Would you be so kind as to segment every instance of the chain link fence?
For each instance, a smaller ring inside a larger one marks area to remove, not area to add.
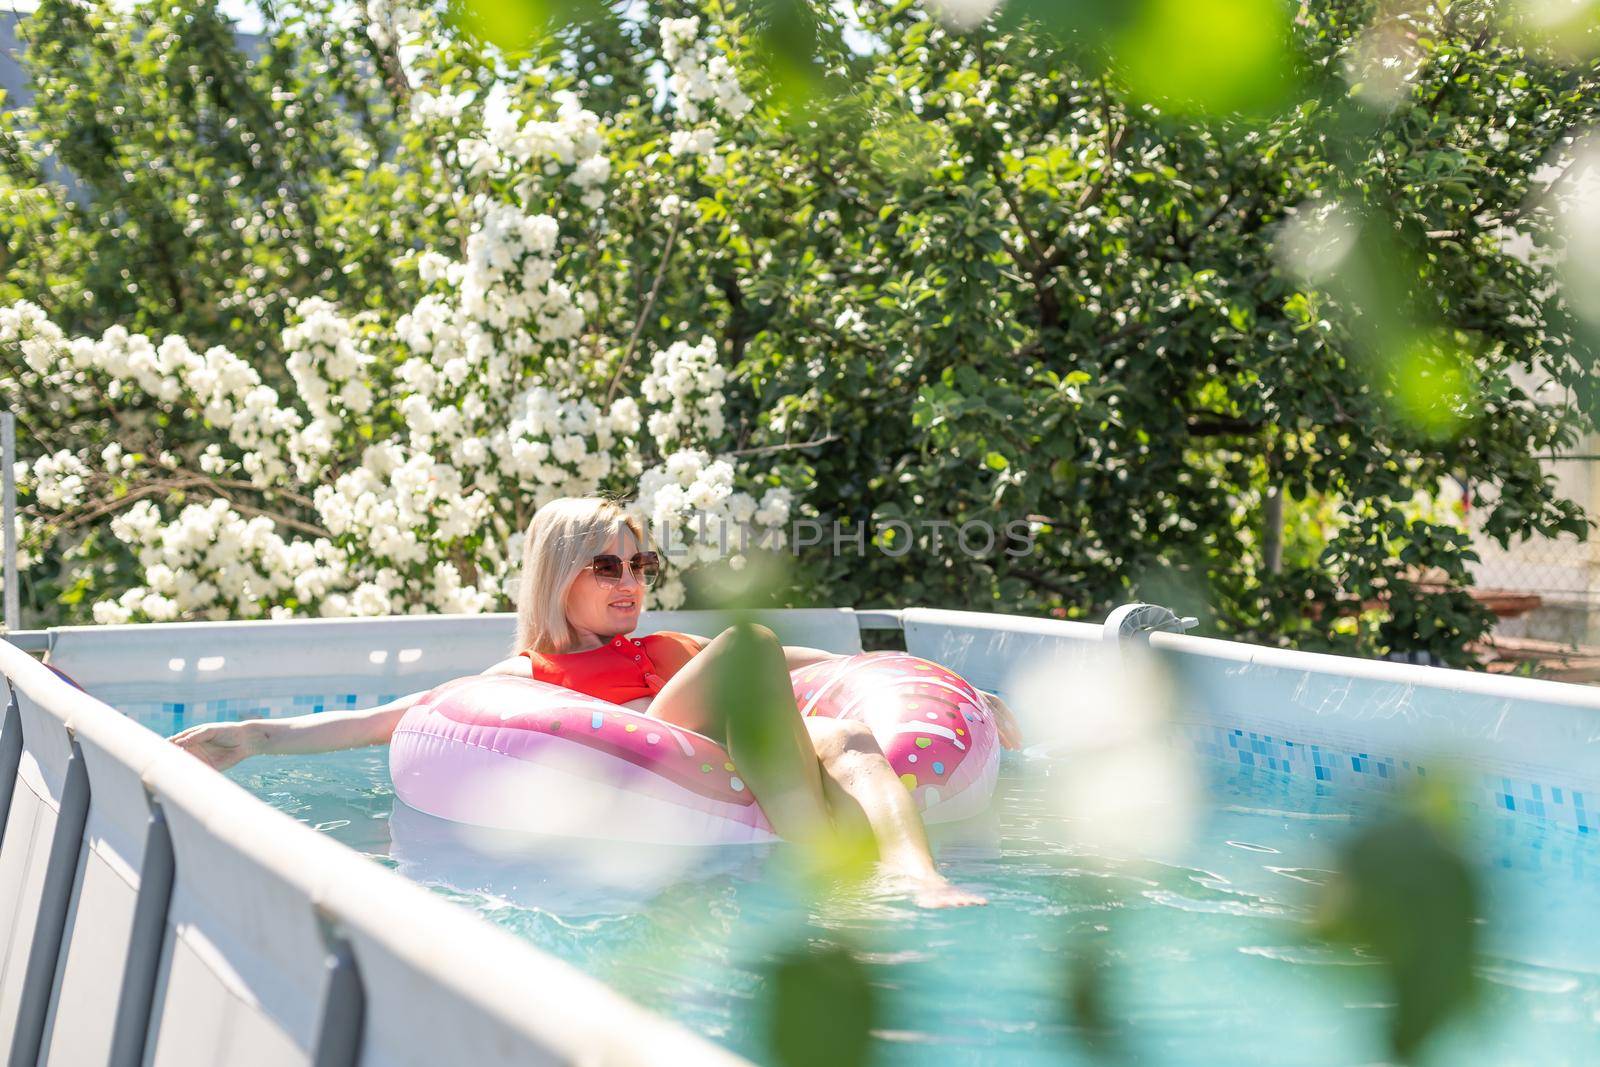
[[[1571,535],[1535,539],[1505,548],[1483,537],[1475,543],[1482,561],[1473,568],[1481,594],[1502,615],[1495,637],[1554,643],[1566,646],[1600,646],[1600,534],[1592,534],[1586,542]],[[1600,449],[1545,460],[1546,469],[1556,480],[1561,493],[1580,504],[1592,516],[1600,517]]]

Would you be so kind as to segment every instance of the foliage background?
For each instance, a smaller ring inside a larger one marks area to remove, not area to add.
[[[213,4],[189,0],[132,9],[46,0],[25,25],[35,104],[6,111],[0,150],[5,302],[32,301],[69,336],[117,327],[229,348],[300,409],[285,339],[315,296],[357,325],[385,338],[426,293],[417,254],[461,255],[483,220],[459,153],[496,82],[531,115],[571,88],[600,119],[609,172],[603,209],[564,201],[559,272],[594,303],[567,356],[523,366],[526,377],[602,404],[643,390],[652,354],[709,336],[722,369],[726,430],[707,452],[735,462],[742,489],[792,491],[797,514],[850,523],[945,522],[943,550],[801,552],[779,598],[790,604],[925,605],[1086,618],[1136,596],[1197,613],[1212,633],[1363,653],[1424,650],[1455,664],[1492,620],[1468,596],[1469,538],[1438,496],[1451,478],[1488,504],[1485,532],[1502,542],[1589,525],[1534,460],[1593,426],[1585,308],[1562,284],[1572,220],[1560,197],[1600,100],[1595,61],[1563,47],[1569,38],[1494,4],[1155,2],[1103,7],[1015,3],[970,26],[966,6],[657,3],[620,14],[598,6],[508,10],[556,19],[526,59],[504,58],[430,15],[309,3],[262,8],[267,34],[247,56]],[[226,435],[134,390],[72,405],[29,387],[15,338],[5,346],[6,400],[22,417],[24,457],[81,451],[88,474],[71,508],[26,497],[28,623],[77,622],[146,581],[149,562],[108,524],[140,499],[164,510],[219,497],[285,533],[320,525],[309,484],[215,475],[176,478],[159,453],[193,458]],[[716,118],[714,153],[681,152],[672,135],[702,127],[670,85],[659,19],[694,16],[755,101],[749,112]],[[1031,521],[1036,551],[1021,558],[949,550],[956,527]],[[380,395],[325,478],[359,463],[359,440],[400,439],[406,423]],[[268,587],[192,609],[242,615],[321,610]],[[488,553],[469,537],[429,551],[497,578],[514,569],[514,551]],[[414,576],[396,569],[370,610],[430,610]],[[390,340],[373,348],[370,378],[381,386],[408,355]],[[492,500],[501,543],[527,520],[513,493]],[[637,438],[638,470],[668,461],[674,442]],[[473,29],[525,45],[527,22],[483,21]],[[639,475],[622,463],[593,485],[627,492]],[[472,94],[452,118],[434,104]]]

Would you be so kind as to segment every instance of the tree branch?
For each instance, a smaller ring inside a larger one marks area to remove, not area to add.
[[[1235,194],[1235,189],[1231,184],[1215,209],[1209,213],[1196,229],[1188,233],[1182,240],[1177,243],[1183,254],[1187,254],[1192,248],[1195,242],[1201,236],[1209,231],[1230,205]]]
[[[766,454],[788,451],[817,446],[840,440],[840,434],[830,434],[822,437],[803,442],[797,442],[737,449],[720,453],[724,456],[748,456]]]
[[[747,339],[743,321],[745,310],[743,295],[736,276],[730,267],[729,273],[716,278],[716,284],[729,304],[729,311],[727,336],[732,361],[736,366],[742,358]]]
[[[1189,416],[1186,421],[1186,429],[1189,435],[1198,437],[1211,436],[1253,435],[1263,429],[1266,424],[1258,421],[1252,421],[1215,413],[1204,413]]]
[[[196,489],[209,490],[239,513],[270,518],[276,524],[312,535],[332,539],[335,535],[323,528],[296,518],[235,500],[210,479],[202,476],[190,476],[148,482],[113,500],[103,501],[85,511],[73,512],[61,525],[62,530],[81,527],[127,507],[143,498],[167,492]]]
[[[1100,173],[1075,205],[1075,210],[1082,211],[1093,206],[1102,199],[1108,185],[1116,158],[1127,138],[1128,128],[1125,124],[1113,132],[1108,124],[1107,131],[1104,165]],[[1064,261],[1069,252],[1069,247],[1063,244],[1055,244],[1037,266],[1037,270],[1043,272],[1052,271]]]
[[[1028,226],[1007,182],[991,160],[989,171],[991,178],[1032,256],[1032,264],[1024,263],[1013,252],[1012,259],[1029,279],[1035,291],[1035,301],[1039,311],[1041,327],[1047,327],[1060,319],[1060,306],[1055,294],[1049,291],[1049,271],[1041,269],[1048,256],[1048,251]]]
[[[1035,258],[1033,265],[1024,265],[1024,269],[1037,283],[1042,285],[1044,277],[1061,264],[1069,253],[1069,247],[1056,241],[1046,248],[1027,227],[1008,187],[991,166],[991,176],[1017,223]],[[1113,166],[1127,138],[1129,128],[1126,124],[1115,126],[1111,117],[1109,94],[1101,97],[1105,127],[1104,162],[1101,171],[1075,204],[1075,210],[1083,211],[1102,200],[1112,174]]]
[[[274,488],[263,488],[251,482],[236,479],[216,478],[180,465],[174,469],[175,473],[181,474],[200,481],[205,481],[220,488],[231,488],[259,493],[265,496],[280,496],[291,503],[313,511],[316,506],[314,500],[303,495],[286,489]],[[231,499],[224,492],[217,494]]]
[[[1074,590],[1051,577],[1026,568],[1012,567],[1007,573],[1021,578],[1036,586],[1058,595],[1071,602],[1080,603],[1084,600],[1083,590]]]
[[[1107,124],[1104,165],[1095,180],[1085,192],[1076,205],[1077,210],[1082,211],[1099,202],[1107,187],[1113,166],[1128,135],[1128,126],[1124,124],[1115,128],[1114,133],[1110,125],[1109,104],[1106,119]]]
[[[681,207],[674,217],[652,285],[636,320],[626,348],[609,382],[605,396],[605,403],[609,406],[614,396],[623,374],[632,359],[646,322],[658,295],[683,217],[683,211]]]
[[[991,168],[991,177],[999,191],[1019,230],[1033,254],[1035,265],[1045,262],[1048,251],[1039,241],[1035,234],[1028,227],[1008,185],[1003,181],[1002,176]],[[1037,277],[1033,269],[1026,265],[1022,265],[1024,270],[1032,277]]]

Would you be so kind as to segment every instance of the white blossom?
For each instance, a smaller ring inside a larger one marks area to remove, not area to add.
[[[512,91],[510,80],[478,88],[425,83],[433,12],[395,0],[371,0],[352,16],[381,48],[393,48],[415,89],[402,120],[432,126],[448,175],[435,209],[464,212],[464,244],[406,253],[399,278],[415,280],[403,306],[377,311],[304,298],[278,340],[290,386],[282,396],[245,360],[222,345],[199,353],[182,336],[148,337],[115,326],[97,337],[68,337],[34,304],[0,306],[0,346],[9,356],[4,388],[54,396],[82,412],[113,402],[138,416],[128,437],[33,458],[17,467],[21,486],[44,512],[64,512],[107,497],[115,484],[187,469],[199,478],[182,503],[146,496],[112,510],[107,528],[138,560],[137,584],[92,604],[94,621],[368,616],[407,611],[499,611],[522,532],[509,520],[558,497],[636,486],[635,511],[691,565],[742,551],[740,537],[787,522],[788,493],[756,495],[742,462],[717,456],[727,434],[723,408],[728,376],[712,339],[679,341],[653,353],[640,389],[608,399],[609,370],[594,371],[590,343],[608,346],[597,297],[565,264],[594,212],[603,214],[614,178],[606,125],[571,92]],[[728,55],[701,37],[700,19],[663,21],[662,37],[677,120],[669,144],[716,171],[721,132],[751,108]],[[215,431],[198,453],[157,445],[156,416]],[[687,591],[675,573],[652,591],[657,606],[678,607]],[[223,479],[246,480],[260,495],[228,486],[240,507],[220,495]],[[682,197],[669,194],[660,203],[664,218],[686,210]]]
[[[669,137],[669,152],[676,157],[702,157],[709,172],[718,173],[726,163],[715,151],[722,117],[736,121],[753,109],[753,102],[740,85],[735,67],[726,54],[716,51],[711,44],[699,38],[699,18],[663,19],[659,26],[662,43],[662,54],[669,67],[667,85],[677,115],[686,125],[672,131]]]

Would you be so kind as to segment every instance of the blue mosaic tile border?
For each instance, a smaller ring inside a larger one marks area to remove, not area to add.
[[[1408,779],[1427,777],[1427,765],[1387,754],[1348,750],[1337,746],[1306,742],[1225,726],[1189,723],[1177,726],[1177,742],[1200,754],[1242,767],[1258,767],[1292,776],[1299,776],[1331,788],[1347,787],[1391,792]],[[1568,827],[1581,834],[1600,834],[1600,792],[1548,781],[1539,781],[1480,770],[1463,775],[1463,785],[1469,790],[1466,803]]]
[[[326,711],[375,706],[396,699],[400,694],[335,693],[261,697],[234,697],[186,702],[156,701],[136,701],[114,702],[119,710],[141,724],[159,732],[173,732],[185,726],[206,722],[233,721],[256,718],[280,718]]]
[[[1193,725],[1182,728],[1191,739],[1191,747],[1207,755],[1246,766],[1260,766],[1283,773],[1304,774],[1317,781],[1333,781],[1345,774],[1374,776],[1379,780],[1398,780],[1404,775],[1426,776],[1426,767],[1420,762],[1364,752],[1351,752],[1322,744],[1301,742],[1236,728]]]
[[[1347,788],[1392,791],[1411,778],[1427,777],[1429,766],[1399,756],[1304,741],[1211,723],[1183,723],[1176,726],[1175,742],[1197,753],[1239,767],[1259,768],[1316,783],[1319,789],[1340,790]],[[347,692],[257,697],[231,697],[187,702],[131,701],[116,703],[121,712],[155,731],[168,735],[193,723],[281,717],[378,705],[397,698],[400,694]],[[1464,776],[1468,804],[1570,828],[1581,834],[1600,834],[1600,790],[1575,787],[1574,783],[1513,777],[1494,771],[1475,771]]]

